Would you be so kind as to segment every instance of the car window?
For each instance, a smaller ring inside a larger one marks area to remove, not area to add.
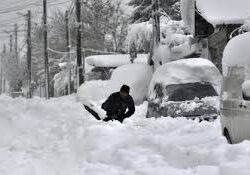
[[[166,87],[166,94],[164,95],[168,96],[168,101],[180,101],[193,100],[197,97],[200,99],[205,97],[212,96],[218,96],[217,92],[215,90],[211,84],[206,82],[199,82],[195,83],[190,83],[182,84],[170,85]]]

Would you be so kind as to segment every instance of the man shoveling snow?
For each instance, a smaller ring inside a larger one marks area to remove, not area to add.
[[[106,117],[102,120],[104,121],[117,120],[121,122],[122,123],[125,118],[128,118],[134,114],[135,110],[135,106],[133,98],[129,95],[130,87],[126,85],[123,85],[120,90],[119,92],[116,92],[110,95],[106,101],[101,105],[102,109],[106,111]],[[99,113],[100,113],[99,110],[96,109],[95,105],[89,105],[85,103],[84,105],[86,110],[92,114],[97,120],[101,120],[102,118]]]

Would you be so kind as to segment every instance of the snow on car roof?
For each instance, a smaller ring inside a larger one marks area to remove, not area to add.
[[[249,47],[250,39],[250,32],[248,32],[241,35],[239,35],[230,40],[224,50],[222,62],[223,72],[224,75],[227,75],[228,69],[228,67],[236,66],[248,68],[249,69],[250,63],[250,51]],[[248,71],[246,68],[245,76],[246,79],[250,79],[250,75],[249,70]]]
[[[87,57],[86,56],[86,61],[89,65],[97,67],[117,67],[122,65],[129,64],[130,62],[130,56],[127,54],[117,54],[115,55],[95,55]],[[138,54],[136,59],[135,60],[136,63],[147,63],[147,59],[148,55],[146,54]]]
[[[216,25],[223,24],[243,24],[245,19],[249,18],[250,16],[250,0],[196,0],[196,6],[198,10],[205,19],[212,24]]]
[[[218,93],[220,88],[221,75],[219,71],[213,63],[206,59],[200,58],[190,58],[188,59],[184,59],[171,62],[165,64],[159,67],[155,72],[151,81],[149,88],[149,94],[154,95],[154,90],[155,84],[159,83],[160,84],[165,87],[169,85],[176,84],[194,83],[197,82],[210,82]]]

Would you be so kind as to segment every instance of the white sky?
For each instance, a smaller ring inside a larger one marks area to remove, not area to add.
[[[1,53],[2,49],[4,43],[9,44],[9,35],[4,32],[5,30],[9,31],[13,31],[14,29],[14,24],[17,23],[19,27],[20,30],[24,29],[26,22],[26,18],[19,13],[21,13],[26,14],[28,10],[31,10],[33,21],[41,21],[42,13],[42,6],[43,0],[1,0],[0,7],[0,51]],[[71,0],[47,0],[48,2],[48,15],[52,10],[56,8],[59,9],[64,10],[67,8],[66,7],[70,6]],[[20,31],[18,37],[19,35],[19,43],[21,42],[26,34],[26,32],[25,32]],[[18,47],[21,47],[20,43]]]
[[[13,31],[14,29],[14,25],[16,22],[19,26],[19,29],[23,29],[25,24],[26,24],[26,18],[20,15],[20,13],[27,13],[27,10],[31,10],[32,16],[32,20],[36,22],[40,22],[41,21],[42,13],[42,6],[43,0],[0,0],[0,52],[2,51],[3,45],[5,42],[8,47],[9,41],[9,34],[4,33],[4,30]],[[70,6],[72,1],[75,2],[75,0],[47,0],[48,4],[48,15],[49,17],[51,11],[55,9],[66,10],[66,8]],[[124,10],[125,8],[126,13],[131,13],[131,8],[125,5],[125,4],[129,2],[131,0],[122,0],[123,6]],[[21,48],[20,43],[26,35],[26,32],[19,32],[19,48],[20,46]],[[111,0],[114,1],[118,1],[116,0]],[[59,3],[63,3],[64,4],[59,4]],[[32,4],[35,3],[35,5]]]

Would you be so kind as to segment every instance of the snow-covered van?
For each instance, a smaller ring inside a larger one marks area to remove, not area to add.
[[[249,47],[250,39],[250,32],[246,33],[233,38],[227,45],[224,51],[222,63],[223,67],[223,78],[221,92],[221,104],[220,102],[221,119],[222,133],[227,139],[229,143],[238,143],[246,139],[250,140],[250,51]]]
[[[167,63],[161,66],[156,70],[150,83],[148,95],[149,105],[148,103],[147,117],[162,117],[160,116],[169,117],[184,117],[193,119],[208,120],[213,120],[217,118],[219,111],[219,99],[218,94],[220,87],[221,79],[221,75],[219,71],[212,62],[206,59],[198,58],[191,58],[187,59],[184,59]]]

